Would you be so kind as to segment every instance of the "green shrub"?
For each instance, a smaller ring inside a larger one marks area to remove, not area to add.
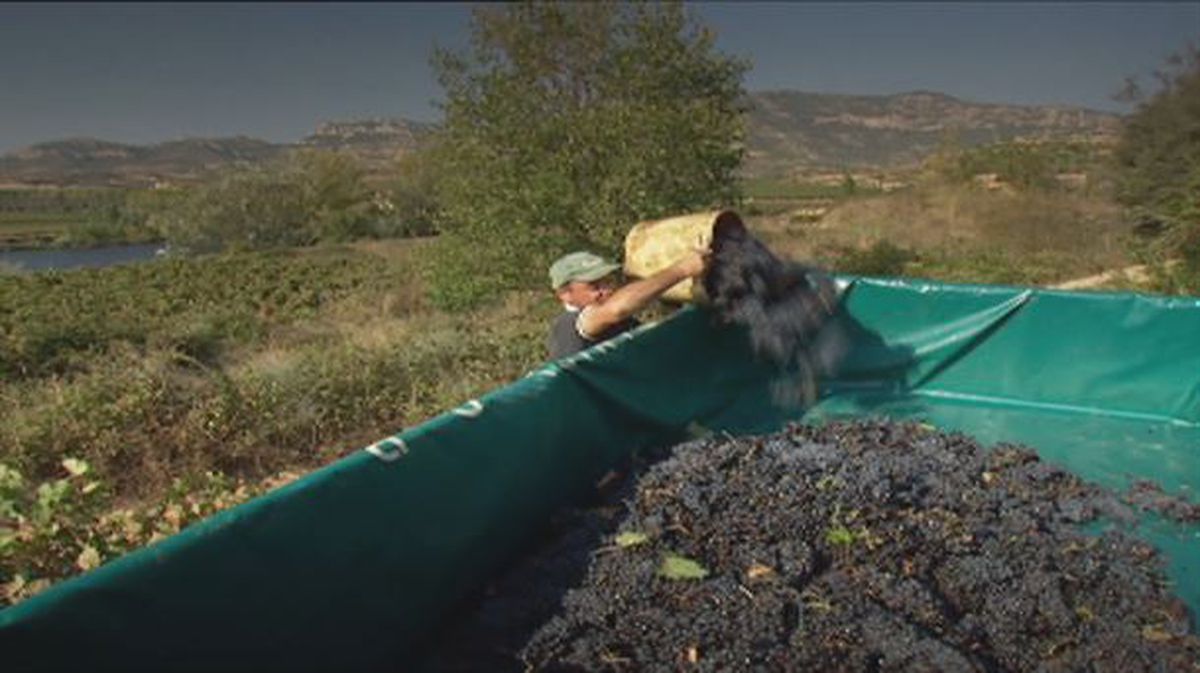
[[[380,237],[404,237],[427,236],[437,233],[437,223],[442,216],[437,196],[438,167],[432,158],[432,150],[423,150],[403,156],[397,164],[397,169],[385,197],[387,201],[383,209],[386,216],[381,218],[375,236]]]
[[[260,166],[240,166],[225,170],[212,182],[193,189],[175,206],[155,214],[151,221],[174,248],[184,252],[203,253],[230,249],[250,250],[352,240],[370,235],[386,217],[375,195],[367,186],[365,168],[350,154],[313,150],[295,151],[282,161]]]
[[[1153,222],[1164,232],[1157,240],[1138,246],[1137,254],[1152,267],[1156,289],[1166,292],[1200,294],[1200,51],[1194,44],[1169,59],[1164,71],[1157,73],[1162,86],[1154,95],[1140,103],[1136,111],[1126,120],[1116,154],[1119,173],[1119,200],[1142,218]]]

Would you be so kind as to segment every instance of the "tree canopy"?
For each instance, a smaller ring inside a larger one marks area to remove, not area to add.
[[[360,162],[349,154],[314,150],[292,152],[283,161],[262,166],[239,166],[223,171],[215,181],[192,190],[174,206],[153,216],[154,224],[174,247],[185,251],[206,252],[230,248],[245,249],[312,244],[319,241],[338,241],[377,234],[384,219],[365,180],[365,171]]]
[[[1123,203],[1139,211],[1140,217],[1165,227],[1158,253],[1183,262],[1182,268],[1168,280],[1168,290],[1200,293],[1200,52],[1195,45],[1188,45],[1182,52],[1172,55],[1161,70],[1155,73],[1159,86],[1155,94],[1141,102],[1132,116],[1126,122],[1116,154],[1120,175],[1118,196]],[[1125,91],[1138,95],[1131,81]]]
[[[625,232],[639,220],[734,203],[738,198],[736,174],[743,156],[745,97],[741,79],[748,65],[714,50],[714,36],[679,4],[527,2],[483,7],[473,14],[471,47],[461,52],[436,51],[433,64],[445,93],[445,121],[433,155],[438,164],[439,239],[431,269],[433,297],[445,306],[467,306],[499,289],[544,283],[545,269],[555,256],[583,247],[616,256]]]

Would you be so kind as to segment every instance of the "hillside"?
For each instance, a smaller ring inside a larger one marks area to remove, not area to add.
[[[175,140],[151,145],[122,144],[87,138],[79,138],[41,143],[0,156],[0,183],[12,183],[42,185],[112,186],[153,186],[162,181],[193,181],[202,179],[212,170],[239,162],[255,163],[279,156],[287,147],[243,136],[228,138],[207,138]]]
[[[951,137],[964,146],[1022,138],[1063,139],[1103,139],[1116,137],[1121,117],[1113,114],[1078,108],[970,103],[936,92],[915,92],[886,96],[855,96],[784,91],[762,91],[751,96],[752,107],[748,124],[748,158],[746,170],[749,175],[781,175],[803,168],[896,167],[918,163]]]
[[[420,146],[433,130],[433,125],[398,119],[371,119],[362,121],[323,123],[312,133],[296,145],[303,147],[331,150],[343,150],[355,153],[372,168],[382,168],[399,157]]]
[[[1108,138],[1116,135],[1120,119],[1117,115],[1077,108],[969,103],[940,93],[916,92],[885,96],[855,96],[780,90],[750,94],[747,175],[784,175],[801,170],[865,167],[898,167],[917,163],[952,135],[964,146],[1016,138]],[[165,182],[188,182],[204,179],[212,170],[238,162],[261,162],[294,148],[308,147],[357,153],[374,170],[384,169],[396,158],[417,148],[434,130],[434,126],[397,118],[322,123],[313,133],[295,143],[278,144],[247,137],[178,140],[150,145],[132,145],[87,138],[47,142],[0,155],[0,184],[151,186]]]
[[[399,156],[414,149],[429,132],[430,125],[402,120],[368,120],[353,122],[333,122],[321,124],[313,133],[296,143],[278,144],[248,137],[183,139],[148,145],[123,144],[88,138],[69,139],[36,144],[0,156],[0,184],[151,187],[165,183],[184,183],[204,180],[213,170],[239,163],[259,163],[276,157],[292,149],[309,148],[350,151],[361,157],[370,168],[381,168]]]

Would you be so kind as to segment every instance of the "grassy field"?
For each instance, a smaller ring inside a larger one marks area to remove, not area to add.
[[[147,242],[154,239],[155,233],[122,220],[121,213],[132,191],[113,188],[36,188],[14,189],[0,189],[0,249],[19,249],[65,247],[86,247],[98,245]],[[162,199],[167,194],[143,189],[139,194],[140,200],[149,202]]]
[[[751,216],[768,216],[789,215],[797,221],[811,221],[815,219],[814,213],[824,213],[831,205],[851,199],[880,194],[881,190],[876,186],[857,184],[851,179],[836,184],[832,184],[789,178],[770,178],[758,177],[746,180],[743,189],[745,199],[744,214]]]
[[[757,180],[746,183],[753,226],[777,251],[840,271],[872,275],[911,276],[951,281],[1033,285],[1048,285],[1137,264],[1131,225],[1113,197],[1114,174],[1108,145],[1082,142],[1009,142],[940,153],[929,158],[920,169],[892,175],[847,176],[842,185],[815,185],[789,180]],[[892,189],[865,189],[886,184]]]
[[[0,249],[9,248],[24,248],[43,247],[68,237],[70,230],[84,225],[86,221],[83,217],[71,217],[58,214],[38,214],[0,213]]]
[[[45,215],[34,218],[0,214],[0,249],[29,249],[80,248],[158,242],[162,239],[157,233],[146,228],[111,222],[89,216],[59,215]]]
[[[811,260],[834,270],[860,274],[910,276],[957,282],[1047,285],[1136,263],[1129,253],[1129,227],[1119,207],[1103,197],[1067,192],[1003,190],[992,191],[972,185],[927,181],[890,194],[852,197],[834,204],[826,215],[814,222],[785,213],[751,218],[751,225],[774,249],[792,258]]]
[[[203,258],[63,273],[0,276],[0,416],[0,581],[7,601],[16,601],[53,581],[173,532],[189,522],[344,455],[522,375],[543,360],[543,327],[557,308],[544,293],[513,292],[473,315],[448,315],[426,309],[414,263],[422,242],[378,242],[369,244]]]
[[[776,178],[754,178],[746,181],[743,186],[744,194],[748,199],[764,201],[785,200],[794,200],[799,201],[815,199],[830,199],[841,198],[848,195],[851,190],[850,186],[839,184],[834,185],[812,182],[805,182],[794,179]]]

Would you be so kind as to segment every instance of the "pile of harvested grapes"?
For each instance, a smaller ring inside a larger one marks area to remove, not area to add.
[[[1139,482],[1124,496],[1087,483],[1018,446],[982,447],[968,437],[913,423],[860,421],[816,426],[797,425],[777,434],[747,438],[713,437],[677,446],[653,461],[632,466],[626,479],[595,504],[562,514],[537,549],[503,574],[444,630],[429,652],[433,669],[444,671],[837,670],[860,671],[1200,671],[1200,644],[1184,604],[1170,593],[1157,551],[1121,530],[1140,508],[1152,508],[1171,518],[1196,521],[1200,508]],[[1085,522],[1108,522],[1103,533],[1082,531]]]

